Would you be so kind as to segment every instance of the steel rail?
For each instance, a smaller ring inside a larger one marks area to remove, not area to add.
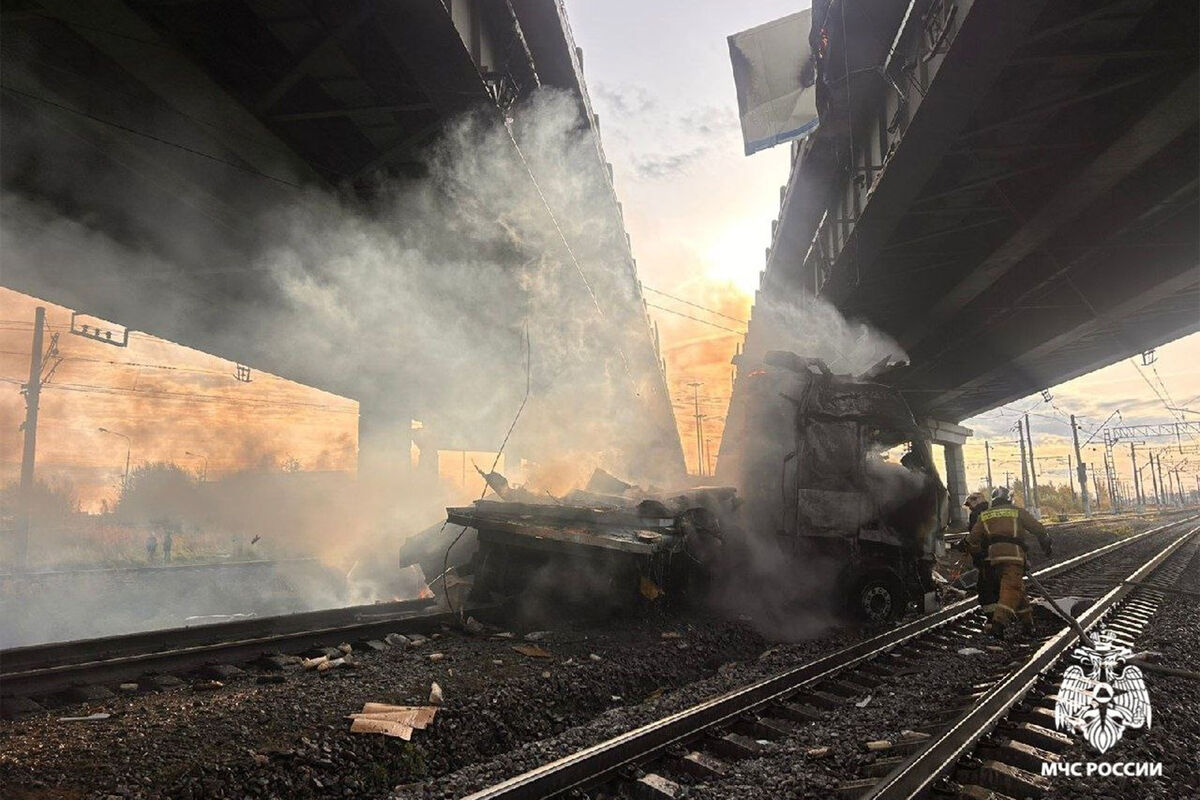
[[[626,767],[645,761],[699,736],[708,729],[732,722],[742,715],[766,707],[795,693],[806,685],[846,669],[970,614],[975,608],[975,599],[967,598],[933,613],[851,646],[627,732],[469,795],[465,800],[529,800],[544,798],[600,782],[617,774]],[[1199,519],[1199,514],[1183,520],[1176,520],[1039,570],[1034,574],[1047,579],[1159,532]]]
[[[454,622],[458,616],[445,611],[430,611],[431,600],[415,600],[214,624],[36,646],[0,651],[0,691],[5,696],[42,695],[83,683],[112,683],[153,672],[166,673],[185,670],[206,664],[246,661],[271,653],[320,646],[334,646],[350,638],[367,639],[394,631],[400,623],[411,629],[425,629]]]
[[[1079,642],[1079,633],[1069,625],[1045,642],[1023,665],[986,693],[965,716],[886,776],[872,789],[862,796],[861,800],[906,800],[922,796],[938,781],[950,774],[957,764],[1034,686],[1039,679],[1065,654]],[[1120,583],[1086,610],[1078,620],[1083,631],[1090,630],[1138,588],[1137,582],[1142,581],[1199,530],[1199,525],[1174,540],[1136,570],[1127,580]]]

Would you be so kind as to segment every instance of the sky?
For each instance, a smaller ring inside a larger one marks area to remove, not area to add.
[[[566,0],[573,33],[584,54],[584,70],[647,299],[661,334],[672,398],[689,467],[697,469],[695,414],[701,413],[710,466],[715,459],[731,386],[730,363],[747,318],[788,168],[787,144],[748,157],[743,154],[726,36],[806,7],[802,2]],[[258,372],[250,385],[235,381],[231,363],[139,333],[124,350],[66,334],[69,310],[50,306],[50,318],[66,359],[44,397],[44,433],[40,438],[39,467],[74,480],[88,509],[113,496],[124,465],[124,440],[97,431],[102,426],[133,435],[132,461],[174,460],[198,471],[206,454],[210,476],[292,456],[306,469],[352,469],[356,447],[356,405],[350,401]],[[1140,369],[1127,360],[1052,389],[1050,403],[1035,395],[965,422],[977,435],[967,447],[968,482],[974,487],[984,480],[983,438],[993,443],[993,482],[1006,470],[1018,472],[1012,425],[1019,414],[1029,411],[1041,481],[1065,482],[1070,429],[1064,415],[1078,414],[1086,436],[1117,410],[1126,424],[1200,418],[1195,412],[1170,412],[1167,405],[1200,409],[1200,337],[1199,333],[1158,349],[1155,365]],[[0,288],[0,483],[15,479],[20,457],[19,423],[24,410],[17,386],[26,376],[34,299]],[[1190,459],[1190,470],[1200,469],[1200,453],[1166,453],[1164,461]],[[1127,451],[1117,458],[1118,473],[1127,478],[1130,471]],[[1088,447],[1084,457],[1100,466],[1100,451]]]

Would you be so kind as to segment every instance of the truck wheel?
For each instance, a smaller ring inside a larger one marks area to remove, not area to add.
[[[881,571],[869,573],[858,581],[850,599],[853,611],[866,622],[877,624],[893,621],[902,617],[907,605],[907,600],[901,580],[890,573]]]

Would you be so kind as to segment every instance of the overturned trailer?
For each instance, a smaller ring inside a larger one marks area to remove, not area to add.
[[[666,493],[649,493],[624,483],[620,494],[578,490],[560,499],[510,498],[523,496],[520,490],[512,490],[491,474],[488,482],[500,491],[501,501],[477,500],[472,506],[447,508],[447,521],[477,531],[478,549],[466,571],[474,574],[472,596],[477,599],[531,595],[604,603],[616,607],[628,607],[642,598],[654,601],[668,591],[683,593],[705,577],[694,566],[710,562],[722,539],[721,518],[733,514],[738,501],[732,488],[703,488]],[[588,488],[615,480],[598,471]]]

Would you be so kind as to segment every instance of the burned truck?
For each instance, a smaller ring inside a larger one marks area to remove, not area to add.
[[[947,493],[931,463],[928,440],[899,391],[867,376],[835,375],[823,361],[774,350],[742,376],[746,389],[728,415],[716,476],[727,485],[662,491],[630,485],[598,470],[586,488],[558,498],[511,486],[500,474],[483,475],[498,498],[448,509],[448,522],[477,532],[477,550],[461,571],[472,578],[474,600],[527,597],[576,599],[621,608],[662,597],[709,601],[721,607],[785,617],[799,613],[841,610],[876,623],[900,617],[914,602],[929,605],[935,595],[932,573],[946,519]]]
[[[841,597],[853,613],[872,622],[898,618],[914,601],[928,607],[934,598],[933,563],[944,550],[941,538],[948,512],[947,492],[933,468],[929,443],[900,392],[868,375],[835,375],[823,361],[783,351],[770,351],[759,364],[739,363],[745,390],[727,420],[717,469],[718,477],[739,487],[743,501],[740,525],[747,533],[743,546],[757,550],[754,560],[784,562],[796,581],[827,581],[831,594]]]

